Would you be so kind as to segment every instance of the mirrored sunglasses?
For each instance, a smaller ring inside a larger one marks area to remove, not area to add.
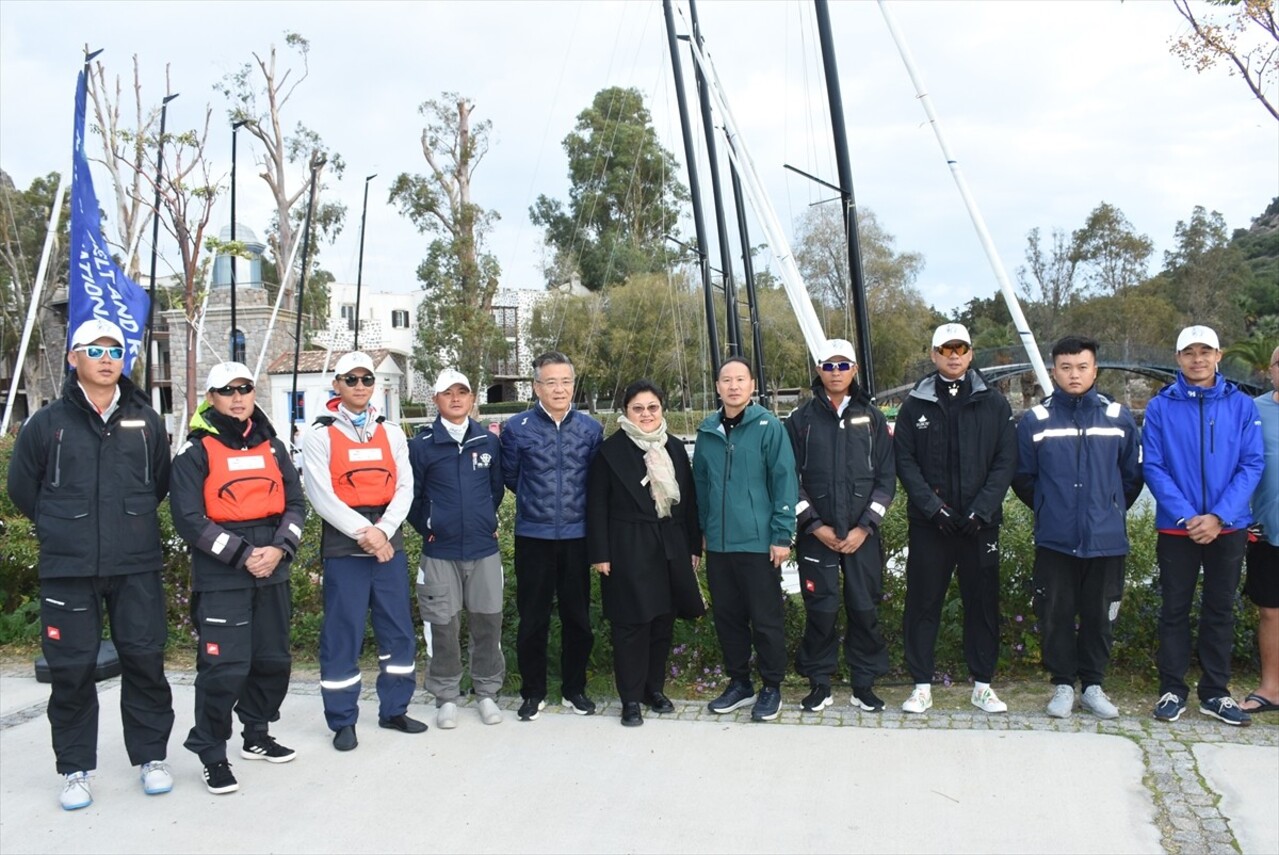
[[[938,346],[935,350],[942,355],[948,357],[966,355],[970,350],[970,346],[966,343],[959,342],[955,343],[949,343]]]
[[[371,387],[375,385],[376,381],[376,377],[370,374],[360,375],[349,374],[342,377],[341,378],[348,387],[355,387],[362,384],[367,387]]]
[[[119,361],[123,358],[124,350],[122,346],[85,345],[74,348],[74,351],[83,352],[91,359],[101,359],[105,353],[110,359]]]
[[[831,372],[838,371],[843,372],[851,370],[854,363],[843,361],[838,362],[823,362],[820,367],[823,372]]]
[[[236,394],[247,395],[255,391],[255,387],[253,383],[242,383],[244,384],[232,385],[211,389],[215,394],[222,397],[231,397]]]

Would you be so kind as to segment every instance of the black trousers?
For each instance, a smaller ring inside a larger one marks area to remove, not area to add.
[[[611,623],[615,681],[621,702],[640,702],[653,693],[663,691],[672,639],[675,616],[672,612],[644,623]]]
[[[238,714],[246,740],[268,734],[269,723],[278,720],[281,705],[287,692],[291,670],[290,635],[291,600],[289,583],[226,591],[197,592],[192,595],[192,614],[198,630],[197,673],[195,684],[195,722],[184,744],[205,766],[226,759],[226,744],[232,733],[232,712]]]
[[[731,680],[751,683],[750,657],[753,644],[762,683],[779,687],[785,675],[787,658],[784,628],[783,597],[780,572],[772,563],[768,554],[707,552],[707,577],[714,615],[714,623],[724,660],[724,670]]]
[[[1191,650],[1190,611],[1202,566],[1203,580],[1197,650],[1202,672],[1197,695],[1202,700],[1228,695],[1234,630],[1234,601],[1239,585],[1248,532],[1241,530],[1221,535],[1208,545],[1198,545],[1186,536],[1159,533],[1157,541],[1157,558],[1162,601],[1159,622],[1159,648],[1157,658],[1161,694],[1171,692],[1184,699],[1190,693],[1185,678],[1189,667]]]
[[[544,699],[547,693],[547,653],[552,607],[557,602],[561,625],[561,688],[564,695],[578,694],[585,691],[587,666],[594,641],[590,620],[590,574],[584,538],[553,540],[515,536],[516,601],[519,618],[517,637],[517,657],[521,678],[521,697]]]
[[[999,637],[999,573],[998,526],[981,529],[976,538],[946,535],[931,524],[912,521],[909,525],[909,553],[907,561],[907,589],[903,620],[903,640],[906,664],[915,683],[932,683],[935,670],[935,647],[946,593],[957,568],[963,612],[963,645],[966,662],[974,681],[990,683],[998,659]]]
[[[167,758],[167,743],[175,720],[171,691],[164,672],[164,651],[167,638],[166,604],[160,571],[112,576],[41,579],[42,650],[50,669],[52,683],[48,711],[57,771],[61,774],[96,770],[99,707],[94,675],[103,627],[103,604],[109,617],[111,634],[121,664],[121,711],[125,746],[132,766]]]
[[[1051,675],[1053,684],[1073,686],[1077,679],[1083,688],[1103,684],[1113,643],[1113,629],[1123,592],[1125,556],[1079,558],[1046,548],[1037,548],[1033,575],[1035,612],[1041,629],[1043,666]]]
[[[830,684],[838,664],[839,640],[836,625],[839,608],[842,600],[846,616],[844,653],[853,687],[871,687],[875,679],[889,670],[888,650],[878,620],[878,604],[882,596],[883,562],[882,542],[878,534],[871,534],[855,553],[843,554],[830,550],[813,535],[801,535],[797,545],[800,586],[806,610],[805,630],[796,657],[796,672],[816,683]]]

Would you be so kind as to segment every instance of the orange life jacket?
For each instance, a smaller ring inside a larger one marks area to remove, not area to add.
[[[209,471],[204,483],[204,503],[206,516],[212,521],[221,523],[257,520],[282,514],[285,509],[285,493],[283,477],[269,440],[249,449],[232,449],[212,436],[204,436],[202,442],[207,454]]]
[[[333,490],[337,498],[350,508],[383,508],[391,502],[396,488],[396,467],[385,426],[381,425],[368,443],[361,443],[350,437],[335,425],[329,424],[330,444],[329,464]]]

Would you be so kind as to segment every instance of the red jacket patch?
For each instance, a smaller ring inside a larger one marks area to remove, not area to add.
[[[60,640],[61,636],[59,628],[54,626],[47,626],[46,631],[47,637],[53,640]]]
[[[206,654],[209,656],[220,656],[220,648],[217,643],[209,642],[206,645]]]

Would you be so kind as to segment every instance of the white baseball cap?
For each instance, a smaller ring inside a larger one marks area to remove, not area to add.
[[[946,323],[937,327],[932,338],[932,347],[936,348],[950,341],[961,341],[971,346],[972,342],[968,331],[964,325],[957,323]]]
[[[1204,344],[1215,350],[1220,350],[1219,340],[1215,331],[1209,327],[1201,325],[1193,325],[1183,329],[1177,338],[1175,351],[1179,352],[1194,344]]]
[[[818,354],[818,363],[830,361],[837,357],[841,357],[855,364],[857,360],[855,349],[849,341],[844,339],[828,339]]]
[[[351,351],[342,356],[337,362],[334,371],[337,376],[345,375],[357,368],[364,368],[372,374],[376,373],[373,360],[368,354],[358,351]]]
[[[94,317],[84,322],[76,329],[72,339],[72,348],[79,346],[91,344],[102,338],[108,338],[123,346],[125,342],[125,337],[119,326],[112,322],[98,317]]]
[[[446,391],[454,385],[461,385],[465,387],[469,393],[473,390],[467,377],[459,371],[452,369],[444,369],[438,376],[434,385],[434,393],[439,394]]]
[[[224,362],[215,365],[211,368],[205,385],[205,389],[214,389],[223,388],[230,385],[236,380],[245,380],[249,382],[255,382],[252,373],[244,364],[237,362]]]

